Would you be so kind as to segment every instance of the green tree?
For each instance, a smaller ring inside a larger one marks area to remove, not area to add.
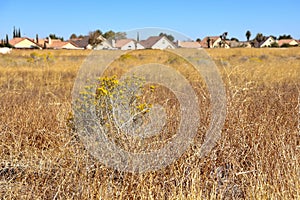
[[[222,40],[226,40],[227,36],[228,36],[228,32],[225,32],[220,36]]]
[[[289,35],[283,34],[285,35],[280,35],[278,38],[279,40],[284,39],[293,39],[291,35]]]
[[[39,38],[37,33],[36,36],[36,43],[39,43]]]
[[[159,35],[160,37],[164,36],[168,38],[168,40],[171,40],[169,41],[174,42],[174,38],[175,39],[173,35],[164,33],[160,33]]]
[[[116,33],[114,31],[110,30],[106,32],[103,34],[103,37],[107,39],[111,39],[114,38]]]
[[[9,43],[9,38],[7,33],[5,39],[3,42],[4,43],[3,46],[6,47],[12,48],[14,47],[10,44]]]
[[[210,47],[210,41],[211,41],[210,37],[208,37],[207,41],[207,45],[209,49]]]
[[[197,37],[196,42],[200,43],[202,41],[200,40],[202,39],[198,38]]]
[[[101,38],[100,40],[99,37],[100,35],[101,37],[102,33],[98,28],[98,30],[89,32],[89,44],[94,45],[96,45],[102,42]]]
[[[239,42],[239,40],[237,38],[233,37],[229,40]]]
[[[13,38],[17,37],[17,35],[16,30],[14,25],[13,30]]]
[[[127,37],[126,32],[117,32],[115,35],[115,39],[126,39]]]
[[[7,35],[6,33],[5,45],[8,45],[9,43],[8,33]]]
[[[20,27],[17,32],[17,37],[21,37],[21,34]]]
[[[277,40],[277,37],[272,35],[269,36],[271,37],[275,40]]]
[[[279,47],[278,43],[276,42],[275,42],[271,44],[271,47],[275,48]]]
[[[247,41],[249,41],[251,36],[251,33],[248,29],[245,35],[247,39]]]
[[[62,37],[57,36],[54,34],[49,34],[49,37],[52,39],[58,39],[64,41],[64,38]]]
[[[77,36],[74,32],[73,35],[72,33],[69,39],[73,39],[77,38]]]
[[[280,46],[283,48],[291,47],[293,46],[287,43],[285,43]]]
[[[256,37],[255,38],[256,41],[260,43],[261,42],[264,40],[264,37],[262,33],[257,33]]]

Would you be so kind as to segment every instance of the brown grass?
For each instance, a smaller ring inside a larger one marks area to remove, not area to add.
[[[9,55],[0,55],[0,199],[223,199],[245,198],[250,199],[300,199],[300,138],[299,125],[300,57],[300,48],[286,49],[215,49],[207,51],[220,69],[226,88],[228,103],[227,116],[221,139],[209,156],[200,160],[195,154],[201,144],[192,146],[183,156],[171,165],[159,171],[140,174],[123,173],[109,169],[92,158],[78,139],[76,133],[72,133],[66,123],[71,111],[71,92],[77,71],[89,51],[68,51],[64,50],[50,51],[31,51],[15,50]],[[205,91],[197,90],[202,108],[210,104]],[[161,56],[156,59],[169,64],[173,62],[173,58]],[[204,117],[201,126],[204,131],[210,121]],[[195,88],[202,85],[201,79],[199,82],[193,82]],[[195,140],[200,143],[203,131],[199,130],[199,138]],[[202,109],[203,115],[207,116],[207,109]]]

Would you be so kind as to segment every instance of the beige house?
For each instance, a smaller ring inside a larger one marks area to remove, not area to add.
[[[300,44],[294,39],[280,39],[282,40],[278,40],[277,42],[279,46],[280,47],[285,44],[287,44],[291,46],[297,46]]]
[[[167,37],[163,36],[152,36],[148,38],[148,39],[140,41],[139,47],[144,47],[146,49],[175,49],[176,47],[174,43],[170,41]]]
[[[31,39],[24,37],[20,38],[14,38],[9,41],[9,44],[13,46],[14,48],[25,49],[42,49],[42,47]]]
[[[58,39],[54,39],[48,38],[48,40],[45,44],[46,48],[53,49],[84,49],[79,47],[76,44],[71,41],[62,41]]]
[[[177,41],[177,44],[178,48],[190,48],[197,49],[201,48],[201,46],[199,42],[191,41]]]

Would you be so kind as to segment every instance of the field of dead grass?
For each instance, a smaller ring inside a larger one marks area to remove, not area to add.
[[[171,165],[158,171],[141,174],[133,174],[115,171],[106,167],[90,156],[76,135],[70,129],[67,122],[71,115],[71,92],[78,70],[84,59],[91,52],[87,51],[48,50],[36,51],[14,50],[10,55],[0,55],[0,199],[239,199],[300,199],[300,132],[299,128],[300,64],[300,47],[290,49],[212,49],[207,51],[218,66],[225,84],[228,104],[226,120],[219,143],[207,157],[200,159],[195,155],[198,145],[192,146],[183,156]],[[204,90],[200,90],[203,82],[194,80],[193,85],[199,98],[203,118],[200,129],[205,130],[209,121],[206,107],[209,106],[208,93]],[[158,56],[149,50],[149,55],[155,55],[155,59],[166,64],[172,64],[175,60],[167,56]],[[123,63],[131,65],[130,55]],[[178,59],[174,65],[180,66]],[[201,142],[201,134],[196,141]]]

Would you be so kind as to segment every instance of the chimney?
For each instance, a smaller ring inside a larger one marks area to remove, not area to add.
[[[48,44],[51,45],[52,43],[50,36],[48,38]]]
[[[112,39],[111,44],[112,42],[112,47],[115,48],[115,39]]]

